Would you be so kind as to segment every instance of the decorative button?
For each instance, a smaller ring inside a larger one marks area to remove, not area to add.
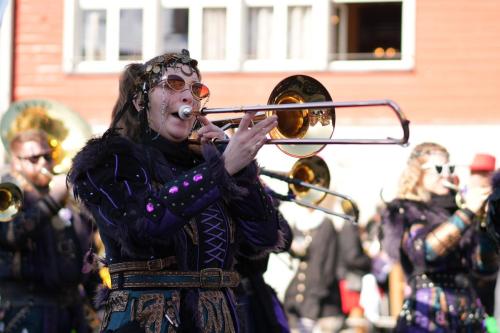
[[[146,208],[147,212],[152,213],[150,212],[154,211],[154,206],[150,201],[146,206]]]
[[[168,192],[171,194],[174,194],[178,192],[179,190],[180,189],[176,186],[172,186],[169,190]]]
[[[203,175],[201,174],[197,174],[193,176],[193,181],[198,182],[202,180],[203,179]]]

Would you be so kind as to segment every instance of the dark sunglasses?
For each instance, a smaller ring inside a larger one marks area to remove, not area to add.
[[[188,86],[192,94],[195,99],[200,100],[209,97],[210,93],[209,88],[201,82],[191,82]],[[187,85],[185,80],[181,77],[177,75],[169,75],[159,83],[165,82],[166,85],[171,89],[178,92],[183,91]]]
[[[23,157],[19,156],[17,157],[22,160],[27,160],[33,164],[34,164],[38,163],[39,159],[43,157],[47,162],[52,162],[53,160],[52,155],[50,152],[48,153],[41,154]]]

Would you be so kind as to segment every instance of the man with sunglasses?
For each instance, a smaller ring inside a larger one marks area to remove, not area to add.
[[[54,160],[47,135],[43,131],[29,130],[18,134],[10,141],[11,171],[2,177],[2,182],[12,182],[18,185],[24,194],[23,202],[19,212],[12,220],[6,223],[0,223],[0,332],[90,332],[83,310],[82,282],[85,280],[82,274],[83,254],[85,248],[89,243],[92,230],[90,219],[86,218],[73,207],[68,199],[68,191],[64,175],[53,175]]]

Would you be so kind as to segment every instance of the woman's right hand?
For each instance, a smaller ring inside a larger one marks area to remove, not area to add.
[[[464,206],[469,209],[476,214],[480,212],[484,207],[486,201],[488,197],[491,192],[491,188],[487,187],[471,187],[473,188],[468,188],[464,196],[465,203]]]
[[[237,131],[231,138],[223,154],[226,171],[231,175],[233,175],[248,165],[252,161],[253,161],[257,153],[267,140],[266,134],[277,126],[277,116],[274,115],[269,117],[262,121],[259,121],[254,127],[249,127],[256,113],[254,112],[247,112],[243,117]]]
[[[52,198],[58,203],[62,204],[64,202],[68,195],[68,189],[66,181],[66,175],[64,174],[60,174],[58,175],[54,175],[49,185],[49,193]]]

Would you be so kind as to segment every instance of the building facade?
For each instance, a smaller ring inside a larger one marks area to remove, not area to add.
[[[2,0],[6,4],[0,29],[0,113],[4,112],[12,101],[37,98],[55,100],[68,106],[89,122],[97,134],[107,127],[117,92],[118,73],[129,62],[146,60],[164,51],[188,48],[194,58],[199,59],[204,81],[213,92],[207,107],[265,104],[275,85],[287,76],[300,73],[314,77],[326,87],[335,101],[351,101],[372,99],[391,99],[399,105],[410,121],[410,146],[427,139],[447,145],[466,178],[466,167],[475,152],[489,152],[500,158],[498,143],[500,136],[500,39],[499,2],[495,0],[470,1],[390,0],[134,0]],[[361,217],[366,220],[374,210],[381,189],[392,185],[411,148],[330,145],[319,153],[332,168],[332,187],[359,200],[362,210]],[[382,137],[401,135],[391,110],[338,109],[334,138],[343,135],[361,138],[365,136]],[[266,147],[259,155],[260,164],[276,170],[286,170],[296,160],[285,155],[277,161],[276,154],[283,154],[274,147]]]

